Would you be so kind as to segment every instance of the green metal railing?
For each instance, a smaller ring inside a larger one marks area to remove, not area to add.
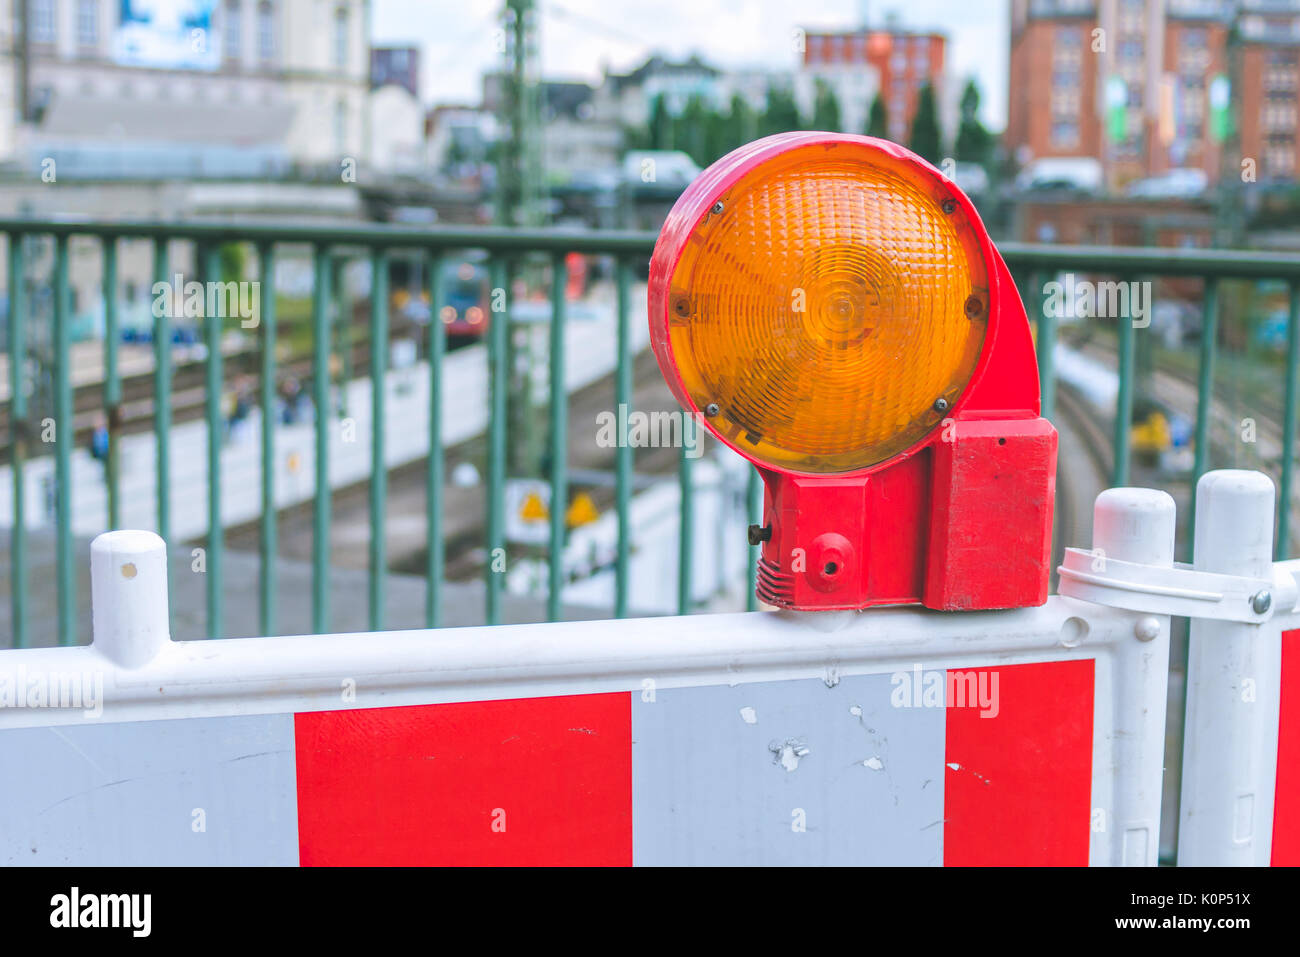
[[[1275,552],[1279,560],[1288,554],[1290,535],[1290,518],[1296,448],[1296,415],[1300,345],[1300,255],[1233,250],[1216,250],[1038,245],[1009,243],[998,245],[1011,271],[1032,275],[1040,308],[1030,310],[1038,329],[1037,349],[1045,413],[1054,406],[1055,374],[1051,353],[1056,340],[1056,319],[1041,307],[1041,291],[1048,275],[1068,271],[1076,274],[1107,275],[1126,281],[1140,277],[1197,278],[1203,280],[1202,308],[1192,486],[1210,467],[1210,422],[1218,332],[1220,283],[1225,280],[1282,280],[1289,285],[1289,302],[1281,468]],[[1117,316],[1117,359],[1119,384],[1114,425],[1112,486],[1129,484],[1135,349],[1132,315]]]
[[[58,639],[66,645],[77,642],[71,503],[72,395],[70,361],[69,240],[89,236],[101,242],[106,333],[103,392],[110,434],[106,471],[109,525],[121,521],[120,431],[123,393],[118,353],[119,242],[151,240],[154,280],[168,283],[171,243],[191,243],[204,278],[217,278],[219,245],[240,242],[255,247],[262,290],[259,354],[261,441],[259,626],[264,635],[277,632],[277,524],[274,457],[276,419],[277,323],[274,275],[278,248],[308,246],[314,275],[310,304],[312,396],[316,407],[311,608],[313,632],[329,632],[331,504],[329,440],[334,269],[340,256],[368,259],[372,280],[369,320],[373,423],[370,453],[368,626],[385,627],[386,489],[384,422],[389,329],[388,266],[398,253],[418,258],[433,310],[443,299],[442,262],[451,251],[475,249],[487,252],[491,316],[487,337],[488,392],[485,617],[490,624],[501,620],[505,537],[504,497],[507,460],[509,270],[528,254],[548,257],[552,274],[549,383],[550,508],[547,618],[561,618],[562,558],[568,485],[564,256],[571,252],[614,259],[617,327],[613,401],[615,408],[631,408],[633,357],[630,323],[633,269],[649,257],[656,238],[652,233],[446,227],[269,225],[260,223],[58,222],[0,219],[8,243],[10,356],[25,356],[30,340],[29,267],[23,244],[28,237],[53,239],[53,405],[58,429],[55,443]],[[1300,256],[1189,250],[1045,246],[1007,243],[1000,248],[1014,274],[1031,278],[1030,315],[1035,318],[1044,414],[1054,415],[1056,321],[1041,308],[1045,279],[1060,270],[1089,275],[1199,277],[1206,281],[1197,411],[1195,478],[1209,467],[1209,418],[1220,280],[1277,278],[1291,284],[1277,554],[1288,548],[1300,361]],[[443,383],[446,332],[435,315],[429,325],[428,362],[430,382],[425,624],[442,625],[445,570]],[[208,633],[222,636],[224,541],[220,476],[223,372],[221,319],[205,319],[208,482],[206,588]],[[12,361],[10,367],[13,506],[11,545],[14,643],[21,648],[29,640],[28,543],[23,476],[31,452],[24,362]],[[154,427],[157,456],[157,525],[166,540],[171,530],[170,468],[172,360],[169,321],[164,313],[154,321]],[[1117,342],[1120,383],[1114,431],[1113,485],[1129,482],[1135,339],[1131,315],[1119,317]],[[614,616],[629,614],[630,510],[634,451],[619,441],[614,456],[617,538]],[[692,462],[682,449],[678,465],[681,528],[677,590],[679,613],[692,611],[693,503]],[[752,473],[745,493],[752,521],[759,521],[763,487]],[[750,608],[757,549],[750,549]]]
[[[315,435],[311,607],[313,631],[330,630],[331,485],[329,480],[331,312],[337,298],[331,278],[338,254],[368,256],[372,279],[369,324],[373,422],[370,453],[368,626],[376,630],[385,627],[386,498],[384,422],[388,329],[388,265],[397,250],[419,256],[431,304],[443,301],[441,264],[449,251],[477,249],[488,252],[492,315],[500,321],[509,313],[509,269],[525,254],[548,254],[553,272],[549,424],[551,508],[547,618],[561,617],[567,476],[564,255],[571,252],[615,257],[618,317],[614,404],[631,405],[633,359],[630,326],[632,274],[637,262],[648,259],[655,236],[644,234],[462,228],[416,229],[384,226],[304,227],[256,224],[48,221],[0,220],[8,242],[11,283],[9,344],[14,355],[26,355],[31,315],[24,295],[30,282],[23,244],[28,237],[53,239],[54,416],[56,423],[56,565],[59,642],[77,642],[71,503],[72,397],[70,374],[69,240],[91,236],[101,242],[105,309],[104,398],[109,424],[109,453],[105,471],[110,528],[121,522],[120,427],[123,389],[119,360],[119,243],[130,239],[151,241],[153,280],[168,284],[171,243],[192,243],[202,279],[218,279],[220,245],[241,242],[255,246],[262,292],[260,334],[261,480],[259,627],[264,634],[276,634],[278,545],[274,458],[277,392],[277,324],[274,276],[277,248],[304,245],[311,249],[311,395],[318,414]],[[507,322],[492,321],[487,339],[489,378],[486,511],[486,621],[499,623],[502,610],[501,560],[505,546],[504,497],[507,454]],[[204,319],[208,481],[206,571],[207,632],[215,638],[223,634],[224,541],[220,473],[223,433],[222,318]],[[444,520],[443,364],[447,332],[438,320],[429,324],[430,421],[427,493],[426,625],[437,628],[443,620]],[[23,472],[31,449],[25,425],[29,414],[24,364],[10,364],[13,501],[11,559],[14,570],[12,624],[16,647],[29,642],[27,502]],[[153,323],[157,525],[164,540],[171,537],[172,350],[170,321],[165,312]],[[632,448],[619,442],[615,455],[615,495],[619,527],[614,614],[628,614]],[[682,553],[689,553],[691,529],[686,525]],[[689,610],[688,589],[682,585],[683,611]],[[686,510],[692,494],[682,494]]]

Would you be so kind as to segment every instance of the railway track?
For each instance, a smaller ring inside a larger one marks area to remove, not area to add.
[[[1056,568],[1061,564],[1065,547],[1090,547],[1092,539],[1092,509],[1097,493],[1109,487],[1113,463],[1112,442],[1100,422],[1098,413],[1071,387],[1058,383],[1056,395],[1056,424],[1059,435],[1052,582],[1056,586]]]
[[[1210,468],[1235,468],[1262,471],[1276,483],[1280,482],[1282,461],[1283,407],[1280,387],[1274,394],[1264,390],[1244,392],[1224,388],[1220,378],[1214,384],[1211,398],[1208,463]],[[1162,367],[1154,371],[1148,382],[1148,394],[1195,422],[1199,382],[1190,374]],[[1070,346],[1113,367],[1116,360],[1114,351],[1092,338]],[[1171,490],[1180,501],[1180,513],[1190,499],[1190,481],[1162,477],[1157,481]],[[1292,515],[1300,514],[1300,488],[1293,489],[1289,509]],[[1190,550],[1190,530],[1180,528],[1180,540]]]
[[[426,524],[426,460],[418,460],[389,472],[385,531],[390,571],[423,574],[427,551]],[[444,533],[447,581],[466,581],[481,578],[485,562],[486,489],[482,483],[462,489],[448,480],[444,486]],[[596,446],[596,414],[613,408],[614,382],[611,374],[569,395],[568,464],[572,473],[613,470],[615,449]],[[331,493],[330,565],[362,569],[368,567],[369,519],[369,480],[364,480]],[[311,559],[314,539],[313,504],[308,501],[281,511],[277,521],[279,557],[306,561]],[[647,349],[634,359],[632,407],[642,412],[674,411],[679,408],[659,374],[653,355]],[[678,450],[666,447],[636,449],[634,458],[636,478],[672,476],[678,465]],[[469,462],[485,476],[486,438],[481,435],[445,450],[446,475],[450,475],[458,463]],[[231,549],[255,552],[259,546],[259,521],[226,530],[226,546]],[[603,485],[584,486],[571,481],[571,489],[583,488],[602,512],[614,505],[614,488]],[[524,552],[527,546],[511,546],[511,553]]]
[[[153,432],[156,407],[154,374],[152,370],[122,377],[117,431],[120,436]],[[189,359],[175,363],[172,375],[170,405],[172,426],[202,419],[206,416],[206,361]],[[109,412],[105,404],[103,381],[95,381],[76,386],[73,391],[73,423],[74,445],[84,447],[90,443],[92,432],[101,418],[108,418]],[[223,380],[226,390],[241,378],[249,378],[260,389],[260,352],[255,348],[226,354],[223,358]],[[279,379],[291,377],[300,380],[304,393],[311,394],[312,357],[304,356],[281,361],[276,365]],[[370,353],[368,334],[360,326],[366,321],[353,319],[358,331],[352,336],[350,363],[354,370],[369,369]],[[0,448],[0,465],[11,460],[10,435],[11,405],[4,401],[0,406],[0,437],[5,438]],[[29,428],[50,411],[32,407],[29,411]]]

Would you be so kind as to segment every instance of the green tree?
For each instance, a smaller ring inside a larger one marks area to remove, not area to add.
[[[656,150],[668,150],[674,148],[673,139],[673,131],[674,121],[668,109],[664,96],[660,94],[655,97],[652,103],[648,123],[649,131],[649,148]]]
[[[709,156],[709,127],[716,124],[717,117],[700,96],[692,95],[687,102],[681,114],[675,119],[673,142],[703,168],[718,157]]]
[[[759,123],[759,129],[762,136],[778,133],[800,130],[805,128],[799,113],[798,105],[791,90],[787,86],[770,85],[767,90],[764,110]]]
[[[813,130],[836,132],[840,131],[841,125],[841,115],[838,100],[832,87],[824,80],[819,78],[816,82],[816,91],[811,126]]]
[[[243,281],[245,277],[247,258],[247,252],[245,246],[239,243],[224,243],[218,249],[220,276],[207,278],[219,278],[221,282]]]
[[[954,146],[954,157],[959,161],[977,163],[985,166],[991,160],[993,137],[979,120],[978,115],[980,100],[980,94],[975,81],[971,78],[965,87],[960,103],[960,123]]]
[[[915,114],[913,118],[907,145],[909,149],[936,165],[941,159],[943,154],[940,129],[938,123],[936,100],[932,85],[927,83],[920,90]]]
[[[882,95],[877,92],[870,105],[866,129],[866,135],[879,138],[888,138],[888,115],[886,106]]]
[[[758,137],[757,118],[754,111],[744,97],[738,93],[733,95],[728,114],[717,125],[720,131],[721,140],[720,145],[722,155],[750,142]]]

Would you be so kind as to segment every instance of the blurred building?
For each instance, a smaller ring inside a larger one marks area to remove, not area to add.
[[[1234,63],[1239,81],[1239,156],[1257,159],[1259,182],[1294,181],[1300,178],[1297,156],[1300,135],[1300,0],[1244,0],[1240,5]]]
[[[691,98],[698,97],[715,108],[725,108],[724,92],[718,83],[723,73],[694,55],[678,62],[659,55],[653,55],[639,67],[625,74],[606,72],[597,97],[593,102],[597,115],[603,119],[609,119],[623,127],[643,127],[647,124],[654,101],[662,96],[666,109],[673,115],[681,114]]]
[[[590,174],[616,168],[623,150],[623,126],[634,125],[626,120],[626,116],[638,116],[640,125],[646,122],[647,104],[638,104],[634,96],[623,97],[624,87],[608,82],[600,89],[582,81],[544,80],[540,84],[540,135],[542,167],[548,186],[563,186],[577,179],[588,179]],[[505,76],[498,71],[483,76],[483,110],[498,118],[504,108]]]
[[[440,104],[427,112],[425,142],[427,161],[430,168],[441,172],[453,179],[479,178],[489,165],[492,144],[498,135],[496,117],[491,111],[478,107],[466,105]]]
[[[419,73],[420,63],[419,48],[413,46],[391,47],[373,47],[370,52],[370,81],[372,88],[377,89],[390,84],[398,85],[405,89],[416,99],[420,99]]]
[[[622,131],[615,116],[599,114],[595,88],[583,82],[544,81],[542,85],[542,147],[543,165],[548,181],[553,184],[567,184],[578,178],[617,167],[622,150]]]
[[[388,83],[369,92],[369,144],[366,153],[370,166],[380,172],[413,175],[425,173],[428,169],[425,142],[426,121],[424,108],[405,86],[397,83]]]
[[[908,139],[921,88],[929,83],[935,92],[941,130],[949,140],[956,131],[958,92],[945,72],[946,38],[940,33],[907,31],[892,26],[880,29],[860,29],[844,32],[808,31],[804,36],[801,76],[826,82],[837,96],[844,131],[865,132],[870,105],[877,93],[882,95],[888,118],[888,139],[903,143]]]
[[[1008,119],[1005,142],[1020,165],[1044,158],[1093,157],[1101,162],[1110,189],[1177,170],[1199,170],[1211,184],[1241,156],[1257,159],[1259,180],[1295,179],[1296,115],[1296,54],[1300,47],[1300,0],[1012,0]]]
[[[299,168],[337,168],[345,158],[365,164],[370,61],[368,0],[189,0],[185,3],[144,0],[27,0],[30,22],[0,42],[0,157],[31,173],[53,159],[60,179],[237,178],[277,176]],[[21,25],[22,0],[0,0],[0,23]]]

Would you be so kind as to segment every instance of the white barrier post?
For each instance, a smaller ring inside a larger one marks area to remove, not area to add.
[[[1126,866],[1156,866],[1158,851],[1170,626],[1169,615],[1152,615],[1136,619],[1132,639],[1116,646],[1113,677],[1112,701],[1132,704],[1137,710],[1117,710],[1115,758],[1098,787],[1108,787],[1113,795],[1113,821],[1106,821],[1104,831],[1094,829],[1092,860],[1110,860]],[[1094,560],[1101,563],[1112,560],[1169,568],[1174,564],[1176,505],[1170,494],[1155,489],[1117,488],[1100,492],[1094,506]],[[1110,844],[1110,855],[1101,854],[1101,845]]]
[[[98,535],[91,544],[93,648],[123,668],[137,668],[151,661],[170,641],[166,556],[166,545],[158,535],[148,531],[118,530]]]
[[[1179,866],[1226,865],[1268,866],[1270,860],[1279,714],[1280,638],[1276,625],[1193,618],[1191,622],[1187,682],[1187,699],[1178,854]],[[1193,567],[1197,570],[1266,579],[1271,576],[1274,485],[1266,475],[1252,471],[1224,470],[1206,473],[1197,484]],[[1253,610],[1263,613],[1280,598],[1265,588],[1252,597]]]

